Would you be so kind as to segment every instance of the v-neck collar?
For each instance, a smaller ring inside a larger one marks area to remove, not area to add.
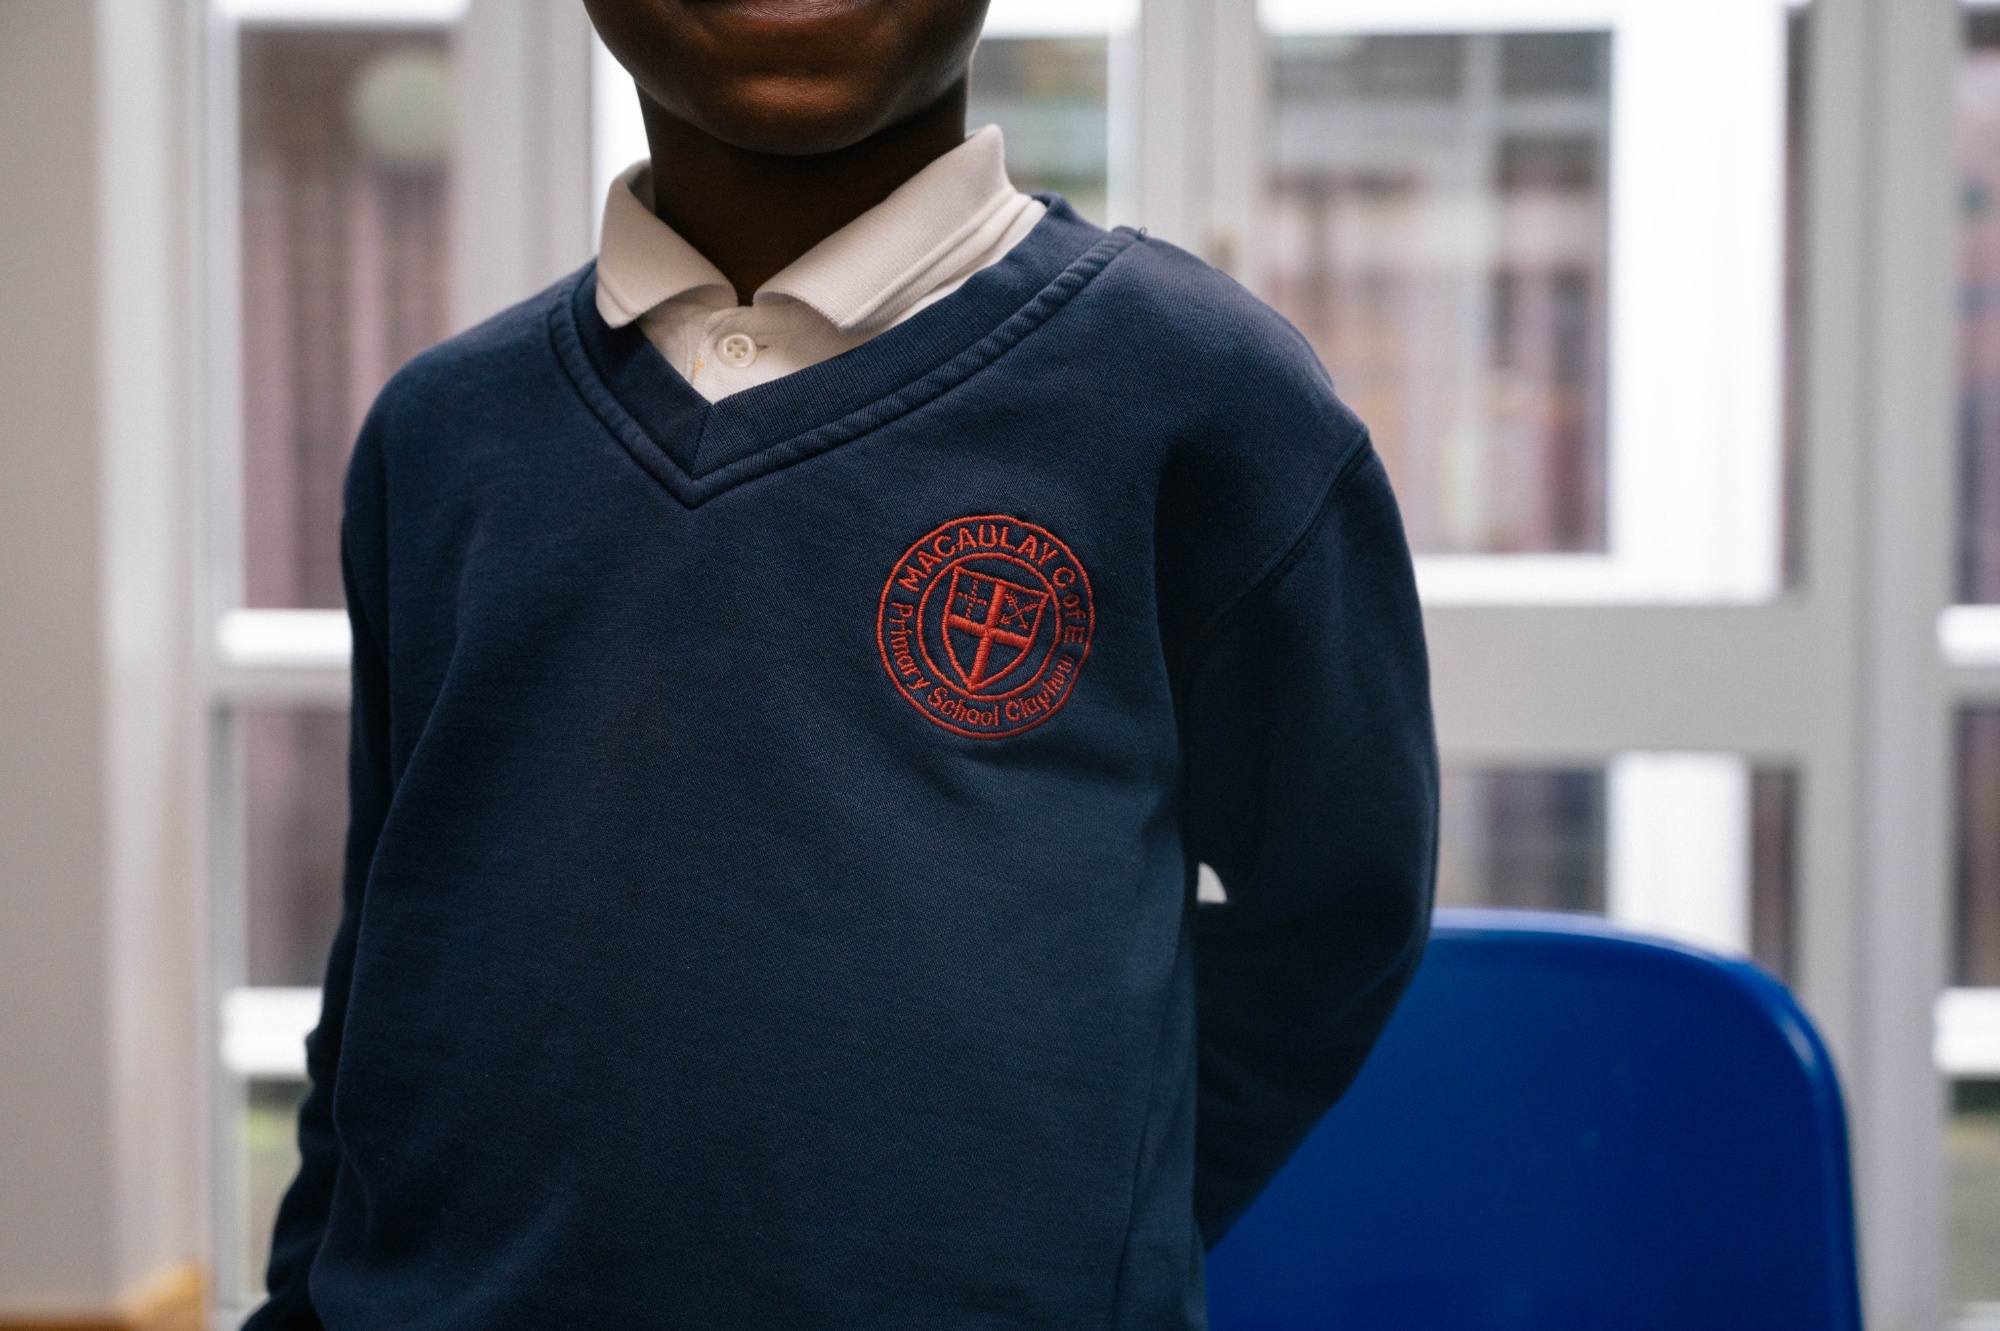
[[[1106,234],[1078,217],[1061,198],[1050,195],[1048,214],[1005,258],[974,275],[952,295],[842,355],[710,403],[667,364],[636,324],[611,329],[595,307],[594,264],[580,271],[553,303],[549,318],[553,348],[584,400],[635,460],[685,506],[695,507],[730,488],[870,432],[942,394],[1000,356],[1062,307],[1136,237],[1125,229]]]

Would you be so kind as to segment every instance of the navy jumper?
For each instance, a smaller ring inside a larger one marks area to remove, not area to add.
[[[384,391],[364,426],[348,476],[342,547],[355,649],[346,891],[299,1129],[304,1163],[278,1218],[269,1301],[249,1330],[547,1331],[552,1327],[912,1331],[1203,1326],[1202,1256],[1352,1078],[1417,963],[1433,874],[1436,773],[1422,632],[1409,557],[1383,467],[1301,336],[1224,276],[1159,240],[1097,230],[1059,201],[1017,249],[940,302],[843,356],[709,404],[631,327],[612,331],[595,312],[591,269],[412,361]],[[1198,863],[1217,870],[1228,904],[1196,907]]]

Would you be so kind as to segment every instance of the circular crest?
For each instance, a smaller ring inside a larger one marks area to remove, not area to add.
[[[1024,731],[1047,720],[1068,701],[1090,647],[1095,618],[1088,575],[1066,545],[1043,527],[1007,516],[969,516],[940,525],[908,548],[888,577],[878,610],[878,640],[884,667],[904,698],[931,721],[950,732],[976,738],[1000,738]]]

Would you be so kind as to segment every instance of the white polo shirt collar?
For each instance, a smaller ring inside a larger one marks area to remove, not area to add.
[[[1003,140],[997,127],[987,126],[923,169],[884,200],[827,238],[761,286],[752,299],[756,306],[788,300],[807,305],[842,335],[864,335],[893,325],[948,283],[954,286],[990,256],[997,243],[1021,227],[1024,210],[1038,220],[1043,208],[1014,189],[1005,173]],[[711,309],[735,305],[733,289],[719,270],[651,211],[648,166],[642,161],[621,175],[608,193],[597,273],[597,305],[608,325],[621,328],[677,297]]]

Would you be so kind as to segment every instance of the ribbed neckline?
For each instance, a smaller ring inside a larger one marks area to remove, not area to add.
[[[1077,216],[1059,196],[1047,195],[1048,214],[1004,259],[974,275],[954,294],[843,355],[710,403],[667,364],[636,324],[611,329],[596,309],[594,264],[580,271],[550,308],[550,333],[557,357],[591,409],[641,466],[682,503],[692,508],[735,486],[864,435],[949,390],[999,357],[1062,307],[1135,238],[1128,230],[1106,233]]]

